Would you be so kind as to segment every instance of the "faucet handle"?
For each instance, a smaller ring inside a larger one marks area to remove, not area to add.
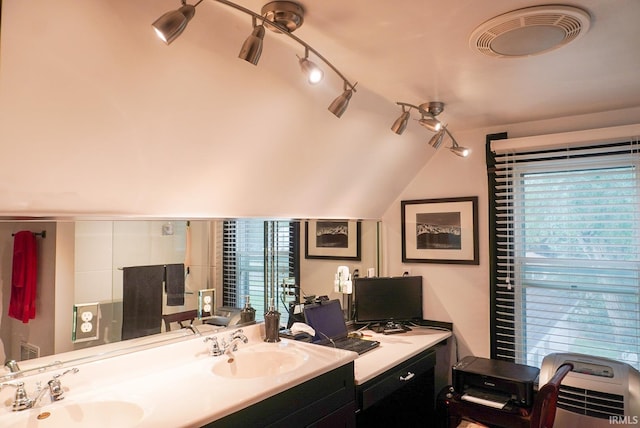
[[[204,338],[204,342],[206,343],[208,341],[212,341],[211,347],[210,350],[210,356],[218,356],[222,354],[223,352],[220,348],[217,337],[215,336],[208,336]]]
[[[10,386],[16,388],[15,398],[12,405],[13,411],[23,410],[32,407],[33,401],[27,397],[28,395],[24,386],[24,382],[17,382],[15,383],[4,383],[0,384],[0,389],[5,386]]]
[[[61,373],[54,375],[52,379],[48,383],[49,390],[52,401],[58,401],[64,398],[63,395],[64,391],[62,388],[61,382],[59,379],[63,376],[69,373],[75,374],[80,370],[77,368],[72,368]]]

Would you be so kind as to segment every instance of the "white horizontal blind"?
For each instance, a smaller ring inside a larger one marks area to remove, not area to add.
[[[223,304],[227,306],[243,307],[246,295],[250,297],[251,305],[256,311],[256,319],[261,320],[268,309],[271,292],[277,293],[284,278],[296,277],[296,235],[293,222],[287,221],[270,221],[255,219],[241,219],[224,222],[223,231]],[[281,324],[287,324],[288,313],[281,299],[274,295],[276,308],[281,314]]]
[[[494,221],[495,239],[492,287],[493,293],[492,356],[539,367],[544,356],[553,352],[575,352],[617,359],[640,369],[640,185],[638,144],[636,139],[626,143],[605,144],[531,152],[514,152],[495,155]]]

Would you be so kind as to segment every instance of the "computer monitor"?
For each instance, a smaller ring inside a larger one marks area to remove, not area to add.
[[[355,322],[361,324],[394,322],[401,323],[423,320],[422,303],[422,276],[404,276],[402,277],[390,277],[356,278],[354,282],[354,292]]]

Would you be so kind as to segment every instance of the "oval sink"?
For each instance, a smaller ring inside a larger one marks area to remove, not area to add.
[[[139,423],[144,417],[144,410],[136,404],[122,401],[98,401],[94,402],[71,403],[63,405],[54,405],[31,409],[12,414],[7,420],[8,424],[2,424],[3,428],[34,427],[42,428],[53,427],[82,427],[121,428],[127,426],[133,426]]]
[[[280,375],[295,370],[304,362],[305,358],[303,354],[295,352],[278,350],[273,350],[269,351],[239,352],[234,354],[232,361],[225,355],[221,357],[222,359],[214,365],[212,370],[214,374],[225,377],[238,378],[253,378]]]

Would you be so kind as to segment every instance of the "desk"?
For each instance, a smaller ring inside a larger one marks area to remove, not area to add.
[[[451,336],[450,332],[421,327],[412,327],[412,331],[391,335],[376,333],[367,330],[363,333],[380,342],[380,346],[358,357],[354,362],[354,380],[356,385],[357,421],[360,426],[421,426],[428,426],[434,417],[434,369],[436,361],[435,346],[445,341]]]

